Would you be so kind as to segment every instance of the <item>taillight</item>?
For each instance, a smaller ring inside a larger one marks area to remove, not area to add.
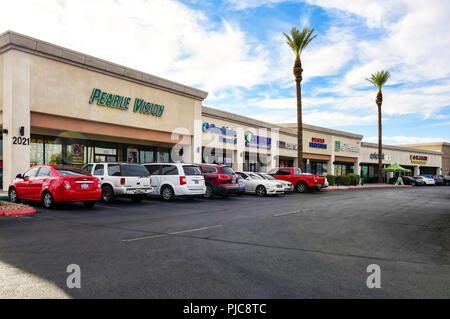
[[[121,178],[120,180],[120,184],[123,185],[125,184],[125,178]]]
[[[186,177],[185,176],[181,176],[179,177],[180,181],[180,185],[182,185],[186,184]]]
[[[64,182],[64,187],[66,190],[70,190],[71,188],[70,182],[68,180],[64,180],[63,184]]]
[[[220,174],[219,174],[218,178],[224,180],[228,180],[229,178],[229,176],[228,175]]]

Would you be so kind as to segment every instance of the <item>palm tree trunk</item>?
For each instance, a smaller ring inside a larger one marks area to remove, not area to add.
[[[382,102],[382,95],[381,90],[377,93],[377,98],[376,102],[378,107],[378,183],[382,183],[383,182],[382,175],[382,162],[383,158],[382,153],[382,114],[381,110]]]
[[[296,82],[297,104],[297,135],[298,139],[297,141],[298,147],[297,151],[298,153],[298,166],[303,172],[303,144],[302,146],[303,139],[302,132],[303,134],[302,123],[302,112],[301,89],[302,73],[301,60],[297,55],[295,62],[293,70]]]

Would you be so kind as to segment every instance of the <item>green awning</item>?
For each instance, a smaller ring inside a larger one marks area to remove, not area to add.
[[[383,168],[383,171],[390,172],[411,172],[411,170],[409,169],[404,168],[399,165],[400,164],[395,163],[390,166],[386,168]]]

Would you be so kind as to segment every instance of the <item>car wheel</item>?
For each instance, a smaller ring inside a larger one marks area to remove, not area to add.
[[[261,185],[259,185],[256,189],[256,194],[261,197],[262,197],[266,196],[267,192],[265,187]]]
[[[139,195],[135,196],[134,196],[131,198],[133,202],[138,203],[142,202],[143,198],[143,196]]]
[[[114,201],[115,198],[113,189],[111,186],[107,185],[103,187],[102,188],[102,201],[106,203],[110,203],[110,202]]]
[[[11,187],[8,193],[9,201],[13,203],[18,203],[19,201],[18,195],[16,190],[12,186],[12,189]]]
[[[83,203],[86,208],[93,208],[95,206],[96,202],[94,201],[87,201],[83,202]]]
[[[302,182],[300,182],[296,185],[296,189],[298,193],[302,193],[306,192],[307,188],[307,187],[306,183]]]
[[[44,206],[44,207],[48,209],[53,208],[55,204],[53,197],[49,191],[45,191],[42,198]]]
[[[411,184],[412,186],[416,186],[416,182],[412,182]]]
[[[161,196],[164,200],[169,201],[174,199],[175,197],[174,192],[172,188],[173,187],[167,186],[163,186],[163,188],[161,190]]]
[[[205,198],[208,199],[212,198],[214,194],[214,189],[212,185],[211,184],[207,184],[206,187],[206,191],[204,195]]]

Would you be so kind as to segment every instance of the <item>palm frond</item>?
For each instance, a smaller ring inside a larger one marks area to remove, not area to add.
[[[380,91],[382,87],[387,81],[390,77],[390,73],[387,71],[382,70],[370,75],[372,76],[371,77],[365,79],[373,85],[377,87]]]
[[[296,57],[300,56],[301,52],[310,44],[313,39],[317,37],[317,35],[313,35],[314,29],[315,28],[310,28],[306,25],[301,32],[296,27],[292,27],[290,37],[287,33],[283,33],[287,40],[287,44],[289,45],[296,55]]]

